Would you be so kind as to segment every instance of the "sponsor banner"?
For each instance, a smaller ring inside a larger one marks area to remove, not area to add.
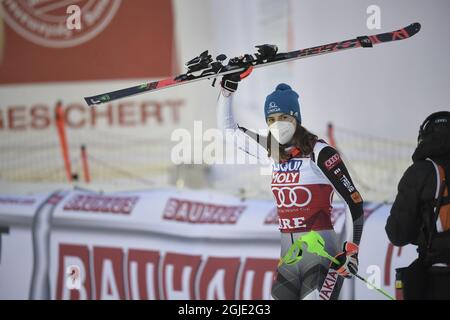
[[[182,237],[169,237],[155,233],[137,234],[132,232],[120,233],[105,233],[100,230],[57,230],[53,230],[51,247],[52,257],[50,273],[51,279],[51,297],[57,299],[239,299],[270,299],[270,289],[278,259],[279,246],[276,240],[260,244],[256,241],[243,241],[238,244],[234,241],[212,240],[207,243],[194,239],[186,239]],[[65,271],[72,265],[78,266],[80,270],[80,290],[68,290],[66,283],[68,276]]]
[[[243,201],[234,197],[208,191],[192,191],[186,190],[181,193],[175,189],[156,190],[128,193],[120,193],[105,195],[73,191],[57,206],[53,215],[53,221],[56,226],[86,226],[108,228],[124,230],[138,230],[177,235],[181,234],[186,237],[225,238],[241,238],[272,239],[278,236],[278,229],[279,221],[274,200],[247,200]],[[331,219],[335,226],[335,230],[339,233],[344,225],[346,208],[342,202],[334,202]]]
[[[103,142],[118,143],[122,142],[128,137],[132,137],[136,140],[140,140],[160,138],[166,143],[172,131],[180,127],[191,127],[193,122],[192,108],[198,103],[199,99],[186,88],[180,87],[162,92],[157,95],[143,95],[109,103],[96,107],[88,107],[83,100],[84,96],[138,84],[149,79],[139,79],[135,80],[90,82],[77,82],[54,84],[1,86],[0,91],[2,98],[0,105],[0,132],[8,138],[1,142],[0,146],[5,145],[13,139],[25,140],[26,145],[38,144],[40,138],[49,141],[51,136],[57,139],[55,127],[55,108],[58,100],[61,100],[64,111],[64,118],[68,134],[68,144],[74,143],[74,139],[81,140],[85,143],[93,142],[99,144]],[[106,136],[89,136],[98,130],[120,137],[112,141]]]
[[[43,195],[26,196],[4,195],[0,195],[0,217],[1,221],[8,221],[12,223],[24,223],[31,224],[34,215],[38,208],[51,194],[41,194]]]
[[[34,297],[47,297],[53,299],[270,299],[270,290],[279,256],[278,220],[274,201],[251,200],[247,201],[208,191],[196,191],[163,189],[149,191],[109,194],[98,194],[75,191],[56,194],[45,203],[46,212],[34,212],[33,197],[0,197],[0,226],[8,226],[8,232],[1,233],[0,279],[11,291],[0,288],[0,298],[28,298],[32,287]],[[408,265],[416,255],[413,246],[398,248],[391,246],[383,230],[390,208],[387,204],[368,203],[365,207],[366,222],[360,249],[360,274],[393,294],[395,268]],[[345,285],[341,297],[359,299],[384,299],[381,295],[356,280],[354,287]],[[1,206],[1,200],[14,207],[28,206],[30,218],[36,213],[43,223],[15,225],[9,221],[18,214]],[[346,207],[341,203],[336,203],[332,212],[332,220],[338,234],[344,231]],[[34,253],[32,249],[50,253],[50,263],[45,262],[45,254]],[[38,280],[44,279],[47,274],[51,282],[47,286]],[[49,248],[45,240],[51,234]],[[44,199],[34,201],[42,205]],[[327,293],[323,291],[323,298],[327,298]],[[37,259],[33,265],[34,254]]]
[[[166,99],[152,97],[113,102],[97,108],[89,107],[83,102],[78,101],[83,93],[93,92],[92,86],[81,86],[76,90],[81,95],[72,100],[63,101],[65,123],[68,130],[81,130],[101,128],[109,129],[122,128],[143,128],[150,125],[158,127],[165,126],[174,126],[180,124],[180,118],[185,110],[187,102],[185,98],[174,97]],[[50,101],[46,103],[40,100],[41,96],[50,95],[54,92],[53,86],[49,86],[46,91],[36,91],[35,101],[41,101],[36,103],[30,102],[21,102],[13,100],[8,104],[2,105],[0,112],[0,130],[10,132],[40,132],[48,130],[54,130],[55,122],[54,110],[56,105],[56,101]],[[5,94],[6,99],[11,91],[11,87]],[[16,87],[18,91],[27,89],[23,87]],[[74,86],[66,92],[74,90]]]
[[[65,112],[67,142],[73,171],[81,178],[80,146],[85,144],[92,181],[97,183],[108,182],[119,177],[123,179],[127,172],[137,175],[145,181],[157,180],[166,167],[172,165],[173,158],[178,159],[178,155],[172,156],[172,148],[185,140],[170,141],[171,137],[175,129],[183,130],[201,142],[202,132],[197,135],[191,134],[193,121],[197,114],[191,111],[201,104],[201,96],[195,91],[211,84],[205,82],[196,87],[182,86],[162,91],[156,95],[141,95],[95,107],[88,107],[81,99],[86,95],[138,84],[145,79],[132,81],[81,82],[54,84],[0,86],[0,133],[2,137],[0,144],[0,162],[6,177],[13,180],[32,181],[46,179],[60,182],[62,178],[63,162],[55,121],[55,108],[57,99],[62,99]],[[132,180],[142,187],[137,178]]]
[[[72,211],[105,213],[116,214],[122,214],[129,215],[133,209],[139,198],[140,197],[134,196],[109,196],[86,194],[77,194],[68,199],[68,200],[63,207],[63,211]]]
[[[209,203],[186,200],[173,198],[169,198],[163,213],[163,219],[168,220],[172,220],[197,224],[199,223],[210,224],[236,224],[240,216],[247,207],[242,205],[241,206],[217,205]]]
[[[228,239],[233,238],[273,239],[277,235],[278,230],[264,221],[273,209],[274,205],[272,201],[251,200],[243,201],[237,198],[207,191],[185,191],[181,193],[174,189],[166,189],[132,193],[107,195],[95,194],[88,194],[78,191],[71,192],[56,208],[53,217],[53,221],[56,226],[76,226],[83,227],[87,226],[125,230],[136,230],[176,235],[182,235],[187,237],[224,238]]]

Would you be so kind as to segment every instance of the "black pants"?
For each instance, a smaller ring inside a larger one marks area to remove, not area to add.
[[[405,300],[450,300],[450,267],[438,266],[427,267],[423,265],[421,261],[417,259],[409,266],[405,268],[401,268],[397,269],[397,279],[401,280],[403,284],[403,295]]]
[[[426,294],[425,299],[432,300],[450,300],[450,267],[431,267],[428,271],[428,280],[426,284],[426,288],[425,290]]]

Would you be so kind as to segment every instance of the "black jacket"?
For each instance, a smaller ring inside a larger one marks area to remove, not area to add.
[[[408,244],[413,244],[418,245],[419,237],[423,221],[424,212],[429,212],[433,205],[436,191],[436,172],[433,163],[424,159],[429,158],[439,164],[444,166],[450,164],[450,134],[434,133],[424,139],[417,147],[412,157],[413,163],[406,171],[400,181],[398,187],[398,193],[392,207],[385,229],[389,239],[395,246],[402,246]]]

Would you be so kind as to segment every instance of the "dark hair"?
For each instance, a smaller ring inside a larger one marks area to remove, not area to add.
[[[313,150],[315,143],[318,139],[318,136],[310,132],[302,126],[297,122],[296,130],[293,137],[293,145],[299,149],[302,155],[306,156],[311,154]],[[289,160],[290,156],[285,150],[286,146],[280,144],[274,139],[269,131],[267,139],[267,146],[268,158],[272,157],[275,161],[284,161]],[[271,153],[271,146],[274,142],[278,147],[278,155]]]

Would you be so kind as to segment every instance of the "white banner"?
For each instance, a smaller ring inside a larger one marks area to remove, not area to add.
[[[0,197],[0,224],[7,232],[1,233],[0,298],[39,299],[270,299],[270,290],[278,260],[280,247],[276,211],[272,201],[244,200],[207,191],[180,191],[173,188],[129,193],[100,194],[77,191],[66,191],[39,197],[9,197],[8,204],[2,205],[7,197]],[[366,222],[360,249],[360,274],[394,295],[395,268],[407,265],[416,256],[413,247],[398,248],[391,246],[383,230],[391,205],[368,203],[365,208]],[[379,293],[365,287],[363,283],[347,281],[346,285],[341,295],[342,299],[384,299]],[[336,232],[344,234],[345,208],[342,203],[335,203],[332,217]],[[25,211],[19,207],[34,200]],[[16,218],[27,215],[27,222]]]

